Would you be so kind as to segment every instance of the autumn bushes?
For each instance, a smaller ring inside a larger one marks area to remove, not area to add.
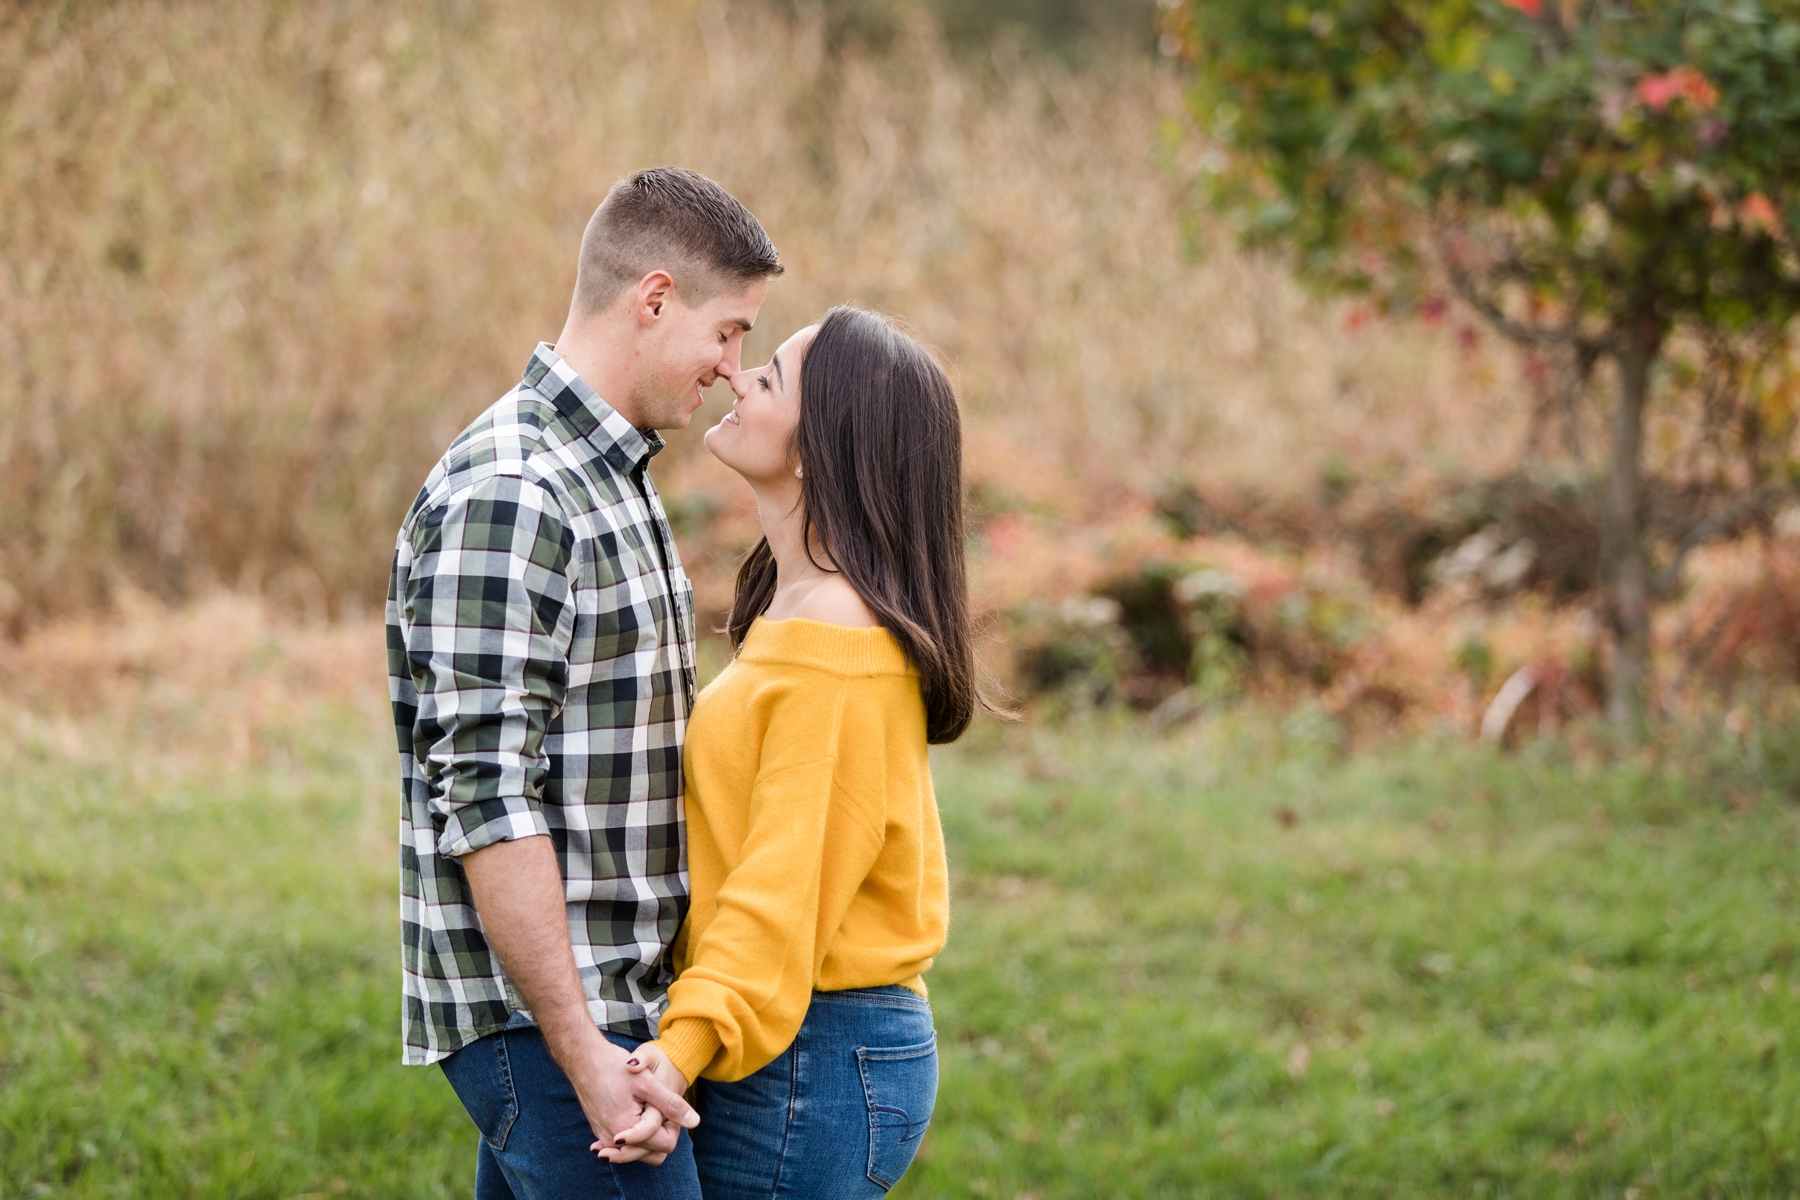
[[[1266,505],[1233,517],[1230,502],[1207,505],[1206,533],[1193,533],[1193,505],[1183,520],[1149,507],[1103,532],[1083,531],[1102,545],[1087,559],[1052,549],[1075,539],[1010,518],[999,522],[1003,537],[985,545],[979,577],[999,634],[990,650],[1018,692],[1069,701],[1128,705],[1169,723],[1246,700],[1288,705],[1313,701],[1352,733],[1443,725],[1510,741],[1551,732],[1602,706],[1609,644],[1594,613],[1596,548],[1579,499],[1557,482],[1510,476],[1383,503],[1373,496],[1310,512],[1271,513]],[[1655,626],[1664,713],[1760,711],[1800,678],[1800,516],[1797,511],[1736,542],[1699,551],[1691,582]]]
[[[855,301],[903,316],[952,366],[964,406],[974,574],[989,666],[1020,696],[1077,696],[1178,716],[1241,699],[1314,701],[1359,727],[1444,719],[1472,733],[1506,681],[1532,663],[1547,681],[1517,711],[1580,712],[1609,645],[1587,613],[1600,560],[1598,520],[1567,455],[1518,462],[1545,428],[1593,445],[1598,417],[1558,418],[1553,369],[1477,334],[1475,314],[1439,295],[1412,312],[1310,297],[1282,262],[1237,248],[1226,223],[1199,210],[1195,189],[1218,164],[1177,71],[1128,49],[1094,54],[1079,72],[1048,56],[952,50],[928,23],[907,20],[875,50],[832,35],[808,6],[676,3],[429,5],[330,10],[254,0],[227,8],[175,0],[126,7],[25,6],[0,21],[0,629],[12,634],[140,592],[181,604],[220,590],[264,596],[285,616],[351,618],[379,608],[394,529],[426,470],[457,430],[514,381],[532,344],[560,327],[581,225],[610,181],[646,163],[683,162],[726,182],[766,223],[788,263],[746,351],[754,357],[834,303]],[[1793,676],[1783,649],[1785,566],[1706,577],[1656,627],[1674,692]],[[740,484],[699,446],[721,392],[655,464],[707,625],[716,624],[756,520]],[[1645,518],[1659,556],[1719,500],[1694,486],[1649,488]],[[1695,389],[1676,356],[1664,378],[1677,402],[1650,411],[1647,444],[1689,458]],[[655,103],[651,82],[671,69],[690,82],[679,105]],[[607,71],[561,71],[569,58],[613,64]],[[1766,513],[1738,532],[1774,538]]]

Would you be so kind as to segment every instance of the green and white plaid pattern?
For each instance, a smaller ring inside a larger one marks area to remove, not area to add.
[[[639,1038],[652,1037],[672,975],[668,955],[688,905],[680,747],[695,688],[693,596],[647,466],[663,442],[630,426],[547,347],[540,344],[520,384],[461,433],[431,473],[399,532],[387,605],[388,662],[403,784],[401,851],[404,1062],[431,1063],[506,1025],[511,1011],[525,1008],[483,935],[458,857],[499,841],[537,835],[551,836],[561,864],[574,954],[591,1013],[600,1027]]]

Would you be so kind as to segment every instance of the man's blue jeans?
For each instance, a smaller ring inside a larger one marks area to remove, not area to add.
[[[551,1056],[538,1028],[520,1023],[483,1038],[441,1061],[443,1071],[480,1132],[475,1192],[477,1200],[701,1200],[689,1133],[683,1130],[676,1150],[659,1166],[636,1163],[614,1165],[598,1158],[588,1147],[596,1140],[571,1084]],[[639,1042],[608,1033],[609,1040],[629,1051]]]
[[[763,1069],[736,1083],[698,1082],[694,1099],[703,1121],[693,1134],[695,1160],[706,1200],[857,1200],[884,1195],[912,1163],[935,1104],[937,1080],[936,1041],[929,1004],[915,993],[900,986],[815,993],[795,1044]]]

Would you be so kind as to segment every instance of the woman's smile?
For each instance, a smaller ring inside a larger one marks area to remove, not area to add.
[[[793,507],[790,494],[799,476],[796,439],[801,403],[799,371],[805,354],[819,326],[813,324],[790,335],[763,367],[733,370],[721,365],[720,375],[731,387],[734,402],[706,435],[705,444],[713,455],[756,487],[773,486],[782,507]]]

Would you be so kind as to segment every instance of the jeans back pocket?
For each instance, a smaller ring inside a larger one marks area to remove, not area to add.
[[[506,1034],[502,1032],[488,1035],[460,1049],[440,1063],[442,1070],[483,1138],[496,1151],[504,1151],[510,1130],[518,1117],[519,1110],[506,1043]]]
[[[938,1075],[935,1033],[930,1040],[916,1045],[891,1048],[858,1048],[856,1055],[868,1110],[869,1132],[868,1178],[885,1190],[893,1187],[911,1164],[927,1128],[935,1102]]]

